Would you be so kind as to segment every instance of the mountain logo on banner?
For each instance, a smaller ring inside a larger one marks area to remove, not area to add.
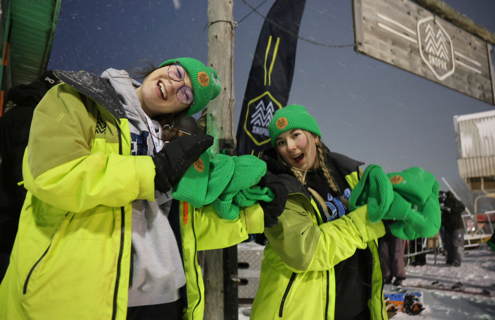
[[[438,32],[435,37],[432,25],[428,24],[425,30],[427,35],[425,40],[426,46],[426,50],[429,54],[430,58],[432,55],[435,57],[442,60],[442,69],[447,70],[446,64],[449,60],[448,55],[447,42],[446,38],[442,32],[442,30],[438,30]]]
[[[282,109],[281,105],[268,91],[260,96],[252,100],[248,104],[248,110],[246,114],[245,124],[244,125],[245,131],[255,144],[259,146],[266,143],[270,142],[270,139],[268,129],[268,125],[273,118],[276,108]]]
[[[253,125],[253,129],[258,130],[263,130],[263,135],[268,136],[268,133],[265,134],[264,129],[267,129],[268,125],[273,117],[275,111],[271,100],[266,107],[263,100],[261,100],[255,108],[255,112],[251,118],[251,125]]]
[[[428,66],[438,80],[442,81],[454,74],[455,70],[454,50],[451,38],[439,22],[435,21],[433,16],[432,16],[419,20],[417,25],[418,39],[420,54],[423,60]]]

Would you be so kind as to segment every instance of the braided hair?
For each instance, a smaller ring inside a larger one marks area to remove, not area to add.
[[[326,153],[329,156],[324,150],[329,148],[323,148],[324,144],[320,140],[316,145],[317,149],[317,153],[319,157],[319,160],[320,166],[329,185],[331,189],[335,192],[339,192],[339,189],[335,182],[335,181],[326,165],[325,158]]]

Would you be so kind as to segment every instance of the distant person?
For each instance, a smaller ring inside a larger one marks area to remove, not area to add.
[[[168,60],[146,71],[142,85],[123,70],[107,69],[99,76],[87,72],[53,71],[62,83],[50,89],[35,109],[23,166],[24,186],[27,190],[9,266],[0,288],[0,319],[37,320],[67,319],[82,320],[104,319],[127,320],[161,319],[165,320],[202,319],[204,307],[204,287],[195,251],[228,247],[247,239],[249,233],[262,232],[268,221],[277,222],[277,216],[282,212],[271,211],[268,218],[258,202],[238,209],[232,220],[222,219],[213,205],[196,206],[175,200],[172,195],[186,183],[185,193],[196,200],[211,185],[213,190],[224,190],[226,175],[213,181],[208,181],[209,155],[204,153],[213,143],[213,137],[203,134],[179,135],[181,119],[200,111],[221,92],[220,80],[215,70],[192,58],[177,58]],[[253,165],[245,168],[238,185],[245,181],[259,181],[266,170],[266,165],[254,156],[247,156]],[[224,163],[234,164],[232,157],[224,156]],[[232,168],[230,177],[237,177]],[[247,158],[237,157],[238,162]]]
[[[37,80],[29,84],[15,86],[9,89],[5,100],[14,106],[7,110],[0,119],[0,156],[2,160],[0,167],[1,173],[1,182],[0,187],[6,195],[0,206],[0,283],[9,263],[9,259],[17,231],[19,218],[24,200],[26,195],[26,188],[17,184],[23,180],[22,175],[22,164],[24,152],[28,142],[30,128],[34,111],[37,105],[49,89],[60,82],[51,71],[47,71]]]
[[[406,277],[404,254],[406,241],[397,237],[388,232],[385,236],[379,239],[379,250],[384,283],[385,284],[390,284],[394,278],[393,285],[396,286],[401,286]]]
[[[444,248],[446,252],[446,264],[451,266],[458,267],[461,265],[462,259],[462,253],[464,246],[464,233],[465,233],[463,221],[461,216],[465,209],[465,207],[462,202],[457,199],[451,191],[443,192],[445,191],[440,191],[439,196],[439,201],[441,205],[442,219],[442,224],[444,228]]]

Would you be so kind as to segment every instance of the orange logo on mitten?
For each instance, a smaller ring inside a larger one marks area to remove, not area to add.
[[[279,129],[283,129],[288,125],[288,121],[286,117],[283,117],[279,118],[276,122],[276,127]]]
[[[394,176],[393,176],[390,180],[392,184],[393,185],[398,184],[402,182],[404,180],[402,176],[398,175]]]
[[[203,71],[202,71],[198,73],[198,75],[197,79],[201,86],[204,87],[208,86],[209,84],[209,77],[207,73]]]
[[[195,162],[194,163],[194,167],[198,172],[202,173],[204,169],[204,164],[202,159],[201,158],[199,159]]]

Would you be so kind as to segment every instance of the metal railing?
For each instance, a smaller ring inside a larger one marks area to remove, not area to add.
[[[464,237],[464,247],[473,247],[478,246],[482,243],[487,241],[493,234],[494,230],[492,221],[495,221],[495,211],[488,211],[481,214],[477,214],[474,216],[470,214],[463,214],[462,217],[464,225],[465,232]]]
[[[464,248],[476,247],[485,242],[494,234],[495,215],[495,211],[488,211],[484,213],[474,215],[467,213],[462,215],[465,233],[464,234]],[[433,237],[416,239],[417,240],[410,240],[408,245],[406,247],[404,256],[408,261],[408,265],[410,262],[412,257],[417,256],[422,254],[433,253],[435,257],[435,264],[436,262],[437,256],[443,249],[443,244],[439,233]]]
[[[434,255],[434,262],[436,265],[437,256],[443,247],[442,241],[439,233],[433,237],[425,238],[421,238],[413,240],[408,240],[405,250],[404,258],[407,259],[407,264],[409,265],[412,257],[417,256],[422,254],[433,253]]]

